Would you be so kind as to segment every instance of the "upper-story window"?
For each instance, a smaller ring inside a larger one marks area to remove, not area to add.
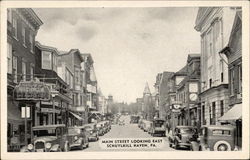
[[[51,59],[52,53],[47,51],[42,51],[42,69],[52,69],[52,60],[51,62],[52,57]]]
[[[24,61],[22,61],[22,78],[25,82],[26,78],[26,62]]]
[[[31,32],[29,36],[30,50],[32,52],[34,52],[34,41],[33,34]]]
[[[8,73],[12,74],[10,73],[12,73],[12,44],[8,43],[6,44],[8,44],[7,49],[7,53],[8,51],[7,55],[8,53],[7,57],[8,63],[7,61],[8,65]]]
[[[14,78],[14,82],[17,83],[17,65],[18,61],[17,63],[17,57],[15,56],[13,56],[13,72]]]
[[[15,18],[13,18],[13,31],[14,29],[13,35],[16,39],[17,37],[17,19]]]
[[[24,24],[23,23],[22,30],[22,41],[24,46],[26,46],[26,29]]]
[[[34,64],[32,62],[30,65],[30,77],[32,81],[34,77]]]
[[[234,68],[230,69],[229,74],[230,72],[230,95],[233,95],[234,93]]]
[[[76,84],[80,84],[80,70],[77,68],[75,68],[75,82]]]
[[[238,73],[239,83],[239,87],[238,85],[239,88],[238,93],[242,93],[242,64],[239,64],[238,67]]]
[[[57,55],[55,54],[53,54],[53,69],[56,73],[57,71]]]
[[[7,9],[7,18],[8,22],[12,23],[12,13],[11,9]]]

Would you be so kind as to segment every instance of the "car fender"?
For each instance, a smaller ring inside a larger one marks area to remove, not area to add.
[[[214,144],[213,149],[215,151],[219,151],[217,150],[219,145],[224,144],[228,147],[228,150],[231,150],[232,149],[231,146],[227,141],[221,140],[222,141],[218,141]]]
[[[55,152],[59,150],[60,146],[59,144],[56,144],[52,146],[50,150],[50,152],[53,151],[51,152]]]
[[[193,142],[189,142],[191,143],[191,147],[192,151],[199,151],[199,147],[200,147],[198,142],[192,141]]]

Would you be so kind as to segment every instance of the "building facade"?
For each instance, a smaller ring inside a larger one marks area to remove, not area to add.
[[[181,81],[176,90],[176,98],[178,102],[180,102],[181,115],[180,113],[178,116],[178,125],[188,125],[197,126],[199,122],[199,117],[200,113],[199,108],[199,103],[200,83],[200,55],[198,54],[189,54],[187,60],[187,69],[186,67],[187,76]]]
[[[230,109],[218,119],[223,123],[227,123],[226,122],[236,126],[236,135],[237,139],[236,141],[236,145],[241,148],[242,146],[242,13],[241,9],[237,10],[235,16],[233,25],[230,37],[228,43],[228,44],[225,48],[221,50],[220,54],[222,54],[226,55],[228,61],[229,83],[229,107]]]
[[[229,7],[200,7],[197,16],[195,24],[195,29],[200,32],[201,38],[201,91],[200,95],[201,101],[201,117],[202,125],[212,125],[219,124],[218,118],[222,116],[229,108],[229,103],[228,80],[228,71],[225,60],[227,58],[223,55],[220,56],[218,53],[226,46],[229,38],[231,29],[233,24],[234,14],[236,12]]]
[[[25,88],[24,86],[32,86],[34,78],[35,58],[34,50],[35,44],[35,38],[39,28],[43,23],[40,19],[35,13],[32,9],[22,8],[17,8],[13,9],[7,9],[7,105],[8,121],[7,119],[8,126],[7,130],[8,134],[8,151],[14,151],[29,142],[31,138],[31,128],[34,124],[34,117],[31,116],[31,113],[33,113],[38,102],[36,99],[32,100],[27,96],[23,94],[18,94],[25,92],[20,92],[16,93],[15,91]],[[27,123],[25,123],[22,110],[23,106],[29,108],[29,117],[26,113]],[[30,100],[29,102],[25,100]],[[22,87],[20,84],[21,81]]]

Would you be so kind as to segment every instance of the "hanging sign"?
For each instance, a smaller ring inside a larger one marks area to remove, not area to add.
[[[33,81],[22,81],[15,87],[14,92],[14,96],[15,100],[50,100],[50,91],[48,86],[41,82]]]
[[[21,118],[32,118],[30,117],[31,113],[30,115],[31,110],[30,112],[30,107],[26,106],[27,107],[23,106],[25,107],[21,107]]]

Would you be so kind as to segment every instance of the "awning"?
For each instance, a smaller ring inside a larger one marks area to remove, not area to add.
[[[240,119],[242,118],[242,104],[235,104],[234,106],[221,117],[217,120],[221,121],[230,121]]]
[[[76,114],[72,112],[70,112],[73,116],[79,120],[83,120],[83,118],[82,118]]]

